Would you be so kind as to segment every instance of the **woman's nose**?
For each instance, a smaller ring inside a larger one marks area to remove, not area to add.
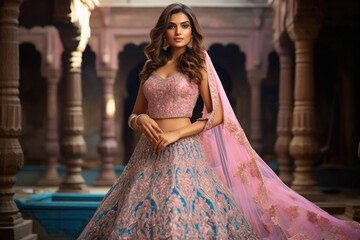
[[[179,35],[181,34],[181,27],[176,27],[176,34]]]

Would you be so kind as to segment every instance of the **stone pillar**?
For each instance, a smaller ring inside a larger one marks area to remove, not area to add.
[[[21,106],[19,96],[19,56],[18,25],[19,9],[22,1],[18,0],[6,0],[0,2],[0,173],[0,239],[37,239],[36,235],[32,234],[32,221],[23,219],[13,199],[14,192],[13,187],[16,180],[16,173],[20,170],[23,165],[23,153],[18,139],[21,134]]]
[[[260,155],[262,151],[263,146],[261,140],[262,142],[261,121],[261,84],[262,80],[265,76],[265,71],[258,69],[256,70],[252,70],[248,71],[248,75],[247,75],[251,90],[251,123],[250,138],[250,142],[255,151]]]
[[[82,101],[81,66],[82,60],[82,52],[86,46],[79,45],[80,38],[80,34],[77,28],[70,24],[68,25],[64,24],[58,27],[59,32],[65,51],[65,59],[64,63],[65,77],[64,100],[63,121],[63,134],[61,142],[61,153],[63,158],[63,162],[66,166],[66,174],[59,188],[58,192],[70,192],[85,193],[89,191],[81,174],[82,168],[82,157],[86,151],[86,145],[82,134],[84,129],[84,125]]]
[[[290,156],[289,151],[290,142],[292,137],[291,131],[293,104],[293,81],[294,53],[293,44],[286,34],[275,43],[275,47],[280,59],[280,70],[279,93],[279,109],[277,119],[277,131],[278,137],[275,146],[275,151],[277,154],[277,159],[279,166],[279,177],[286,185],[290,186],[293,180],[292,171],[293,173],[293,161]]]
[[[57,162],[59,155],[59,150],[58,127],[58,95],[57,90],[60,77],[60,71],[56,69],[48,69],[45,74],[47,86],[47,115],[45,143],[45,150],[47,161],[47,166],[46,171],[43,177],[39,180],[38,185],[43,186],[59,186],[61,180],[58,174],[57,169]]]
[[[117,142],[115,138],[115,109],[116,109],[114,97],[114,86],[116,75],[116,70],[111,69],[107,68],[102,68],[98,70],[98,75],[101,80],[102,86],[102,115],[101,136],[101,140],[98,146],[98,151],[102,161],[101,170],[99,175],[93,184],[95,186],[112,186],[116,179],[116,176],[114,170],[114,159],[116,158],[118,151],[118,146]]]
[[[287,26],[289,35],[295,44],[295,59],[296,63],[295,74],[294,105],[292,124],[292,129],[293,137],[290,144],[290,153],[293,158],[296,167],[294,175],[294,180],[292,184],[292,188],[305,197],[312,201],[323,201],[323,196],[313,174],[313,167],[315,162],[319,155],[319,147],[316,138],[314,96],[314,82],[313,59],[314,41],[317,35],[319,27],[315,22],[300,21]]]

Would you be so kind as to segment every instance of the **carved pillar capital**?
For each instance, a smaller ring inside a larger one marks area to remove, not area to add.
[[[287,30],[291,39],[295,42],[298,41],[314,41],[317,37],[321,26],[319,23],[315,22],[306,22],[302,23],[293,23],[287,26]]]
[[[290,37],[293,41],[300,40],[310,40],[312,41],[316,39],[319,30],[321,25],[321,20],[322,16],[321,11],[321,0],[313,0],[309,1],[299,0],[287,0],[284,7],[286,14],[286,18],[284,19],[284,23],[287,31]]]
[[[116,69],[113,69],[109,67],[101,67],[97,69],[97,74],[100,80],[106,84],[114,84],[116,79],[117,71]]]
[[[285,56],[283,55],[295,57],[294,56],[294,44],[292,40],[290,38],[288,34],[284,32],[275,42],[274,40],[274,46],[275,50],[279,56]]]

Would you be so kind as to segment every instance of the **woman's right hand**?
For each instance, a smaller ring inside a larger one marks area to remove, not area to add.
[[[138,125],[143,134],[153,143],[158,141],[159,139],[159,134],[163,133],[163,132],[156,122],[146,114],[142,114],[142,115],[138,117],[137,122]]]

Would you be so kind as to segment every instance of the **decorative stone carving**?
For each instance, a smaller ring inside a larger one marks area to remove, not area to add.
[[[21,223],[23,220],[13,200],[14,192],[12,188],[16,181],[15,174],[23,167],[23,153],[18,138],[21,134],[21,108],[19,96],[19,66],[18,33],[18,21],[20,1],[12,0],[2,2],[0,10],[0,18],[1,16],[0,26],[0,97],[0,163],[1,174],[0,181],[0,225],[15,225]]]
[[[36,235],[32,234],[32,221],[23,219],[13,199],[14,192],[13,187],[16,180],[16,174],[23,165],[23,153],[18,139],[21,134],[21,106],[19,96],[19,62],[18,19],[21,0],[6,0],[0,2],[0,172],[0,235],[2,239],[19,239],[19,237],[29,239],[37,239]]]
[[[305,197],[312,201],[319,201],[323,200],[323,196],[313,175],[313,169],[314,163],[319,155],[319,147],[315,135],[315,130],[314,83],[313,58],[314,40],[316,39],[320,26],[316,19],[318,16],[316,15],[317,1],[313,2],[308,1],[302,2],[298,0],[291,0],[288,4],[288,16],[286,27],[290,37],[295,42],[296,64],[295,76],[294,105],[292,124],[292,129],[293,137],[290,144],[290,153],[293,158],[296,167],[294,175],[294,180],[292,184],[293,189]]]
[[[265,71],[260,69],[255,69],[257,70],[252,70],[248,71],[248,81],[250,85],[251,89],[251,122],[250,141],[253,148],[254,148],[260,155],[262,150],[263,146],[261,142],[262,138],[261,127],[261,84],[262,80],[265,76]]]
[[[98,151],[101,157],[102,164],[99,176],[97,178],[93,184],[95,186],[112,186],[116,179],[116,176],[114,170],[114,159],[117,155],[118,151],[118,144],[115,138],[115,102],[114,98],[113,91],[116,75],[116,70],[110,69],[104,67],[98,70],[98,75],[101,80],[102,86],[102,111],[101,140],[98,146]]]
[[[59,157],[59,149],[58,126],[58,108],[57,89],[60,77],[60,70],[51,68],[48,68],[44,74],[46,79],[47,87],[47,115],[45,143],[45,150],[47,161],[47,166],[46,171],[43,177],[39,180],[38,185],[43,186],[58,186],[61,181],[57,171],[57,161]]]
[[[280,58],[280,72],[279,95],[279,109],[277,119],[277,131],[278,137],[275,146],[275,150],[277,154],[277,159],[279,166],[279,176],[284,183],[290,186],[293,180],[292,172],[293,170],[293,161],[290,156],[289,151],[289,147],[292,136],[291,132],[293,105],[293,79],[294,51],[293,44],[287,35],[288,34],[283,34],[283,36],[275,42],[275,48]]]

